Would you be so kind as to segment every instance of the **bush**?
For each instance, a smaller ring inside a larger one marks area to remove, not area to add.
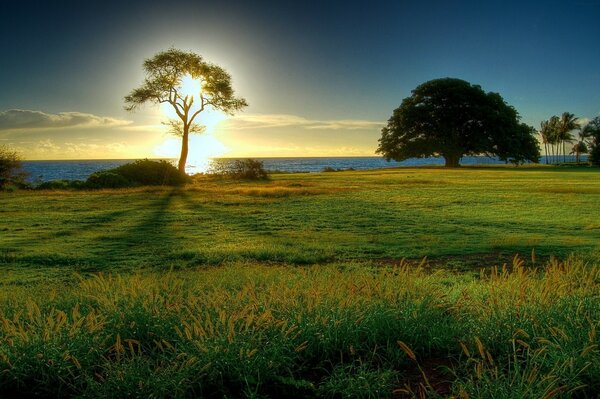
[[[86,186],[90,188],[117,188],[148,185],[161,185],[176,186],[185,184],[189,181],[189,177],[185,173],[181,172],[170,163],[164,160],[158,161],[153,161],[145,159],[120,166],[116,168],[108,170],[96,172],[89,177],[86,182]]]
[[[210,175],[229,177],[235,179],[240,179],[255,180],[268,179],[267,171],[264,168],[263,162],[253,159],[245,159],[241,160],[218,160],[211,168]]]
[[[354,171],[355,169],[351,167],[347,168],[336,168],[338,169],[329,166],[322,168],[322,172],[333,172],[350,171]]]
[[[600,166],[600,143],[597,143],[591,150],[589,156],[589,161],[593,164],[591,165]]]
[[[0,146],[0,189],[8,188],[10,186],[23,187],[27,186],[25,179],[27,175],[22,169],[20,156],[16,151],[12,150],[8,147],[3,145],[4,146]]]
[[[117,173],[115,173],[113,168],[113,170],[109,170],[96,172],[89,176],[86,182],[86,186],[90,188],[120,188],[133,186],[134,184],[130,181],[121,175]]]
[[[163,160],[159,161],[155,161],[144,159],[120,166],[110,171],[120,175],[132,182],[139,185],[166,185],[173,186],[182,185],[189,182],[189,176],[179,170],[169,162]]]
[[[268,178],[267,172],[264,168],[263,162],[253,159],[246,159],[244,160],[236,160],[233,165],[231,173],[230,173],[232,177],[240,179],[259,180]]]
[[[39,184],[34,188],[38,189],[61,190],[76,189],[81,189],[86,187],[86,182],[79,180],[53,180],[51,181],[43,182]]]

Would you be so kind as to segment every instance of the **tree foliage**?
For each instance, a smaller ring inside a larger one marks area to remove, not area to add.
[[[18,152],[13,150],[7,146],[1,144],[0,149],[0,190],[10,185],[21,186],[25,184],[26,173],[22,170],[21,158]]]
[[[377,151],[387,159],[402,160],[413,157],[443,156],[447,167],[458,167],[461,156],[486,154],[492,156],[498,156],[501,160],[519,163],[526,161],[538,161],[540,156],[537,141],[534,136],[534,129],[520,122],[518,112],[506,103],[498,93],[484,92],[480,86],[471,84],[463,80],[451,78],[444,78],[425,82],[412,91],[412,95],[404,99],[383,128]]]
[[[570,144],[576,142],[574,135],[570,132],[579,129],[580,139],[582,136],[582,128],[577,118],[573,113],[567,112],[563,112],[560,117],[555,115],[540,123],[540,129],[538,132],[541,138],[545,148],[546,160],[547,164],[551,159],[553,163],[558,163],[560,159],[559,155],[562,153],[563,162],[566,162],[566,154],[567,156],[566,143]],[[580,150],[584,148],[585,141],[580,140],[580,142],[576,143],[571,154],[576,154],[576,161],[579,162],[579,158]]]
[[[190,133],[197,133],[203,130],[196,122],[196,118],[206,109],[211,108],[228,114],[232,114],[248,105],[245,99],[236,97],[231,82],[231,77],[222,67],[206,62],[200,55],[172,48],[157,54],[153,57],[144,61],[143,65],[146,76],[143,84],[125,97],[125,110],[132,111],[146,103],[161,104],[165,103],[171,106],[180,120],[169,120],[170,131],[182,137],[182,146],[179,164],[179,170],[184,172],[188,153],[188,137]],[[188,77],[199,82],[201,88],[199,93],[190,94],[183,91],[181,86],[183,77]]]
[[[583,135],[589,144],[590,162],[595,165],[600,166],[600,117],[595,117],[584,127],[584,131]]]

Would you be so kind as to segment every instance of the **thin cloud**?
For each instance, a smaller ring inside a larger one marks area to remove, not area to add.
[[[29,130],[42,129],[69,128],[84,128],[115,127],[129,125],[131,121],[79,112],[63,112],[55,114],[47,113],[41,111],[12,109],[6,111],[0,112],[0,130],[18,130],[25,129]]]
[[[18,142],[11,146],[13,148],[28,159],[73,159],[78,158],[80,159],[101,157],[107,154],[114,157],[123,156],[128,156],[129,147],[126,143],[118,142],[112,142],[99,144],[70,142],[58,143],[50,139],[43,139],[43,140],[23,142]]]
[[[590,122],[590,118],[584,117],[580,117],[582,118],[578,118],[577,121],[580,125],[580,126],[584,126],[588,124]]]
[[[352,130],[375,129],[381,128],[384,124],[383,122],[357,119],[329,120],[312,120],[300,116],[285,114],[243,114],[232,118],[227,121],[227,124],[238,129],[261,129],[287,127],[297,127],[316,130]]]

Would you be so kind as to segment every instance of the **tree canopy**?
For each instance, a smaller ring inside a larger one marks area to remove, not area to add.
[[[456,78],[443,78],[425,82],[413,90],[411,96],[404,99],[399,107],[395,109],[387,124],[383,129],[377,152],[382,154],[388,160],[393,159],[399,161],[414,157],[443,156],[447,167],[458,167],[461,156],[470,155],[481,155],[498,156],[501,160],[519,163],[526,161],[538,162],[540,155],[539,147],[534,135],[536,129],[519,122],[519,114],[512,106],[508,105],[498,93],[486,92],[479,86]]]
[[[594,117],[585,127],[585,134],[584,132],[585,140],[590,144],[589,154],[590,152],[590,162],[595,165],[600,166],[600,117]]]
[[[188,153],[188,137],[190,133],[198,133],[203,131],[203,127],[196,123],[196,119],[200,113],[209,107],[230,114],[234,113],[247,106],[246,99],[235,97],[231,82],[231,76],[221,67],[207,62],[199,55],[192,52],[186,52],[172,48],[158,53],[154,57],[145,60],[143,66],[146,76],[144,83],[125,97],[125,109],[131,112],[146,102],[157,104],[167,103],[173,108],[178,118],[167,122],[171,132],[182,136],[182,148],[178,166],[180,171],[184,172]],[[199,82],[198,92],[187,93],[181,82],[186,78]]]

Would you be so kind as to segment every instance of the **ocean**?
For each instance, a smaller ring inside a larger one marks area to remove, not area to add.
[[[265,168],[269,171],[292,172],[301,172],[305,173],[320,172],[325,168],[363,170],[407,166],[443,165],[444,161],[442,157],[419,158],[413,158],[401,162],[387,161],[381,157],[299,157],[295,158],[255,158],[263,162]],[[23,167],[29,175],[29,180],[35,182],[65,179],[72,180],[85,180],[88,176],[97,171],[114,168],[123,164],[135,161],[131,159],[127,160],[62,160],[40,161],[23,161]],[[189,164],[186,171],[190,174],[202,172],[209,174],[216,164],[234,162],[236,159],[226,158],[208,160],[201,165]],[[504,164],[496,158],[479,156],[465,157],[461,159],[461,165],[488,164]],[[567,161],[574,161],[574,156],[568,156]],[[175,165],[177,160],[171,160]]]

